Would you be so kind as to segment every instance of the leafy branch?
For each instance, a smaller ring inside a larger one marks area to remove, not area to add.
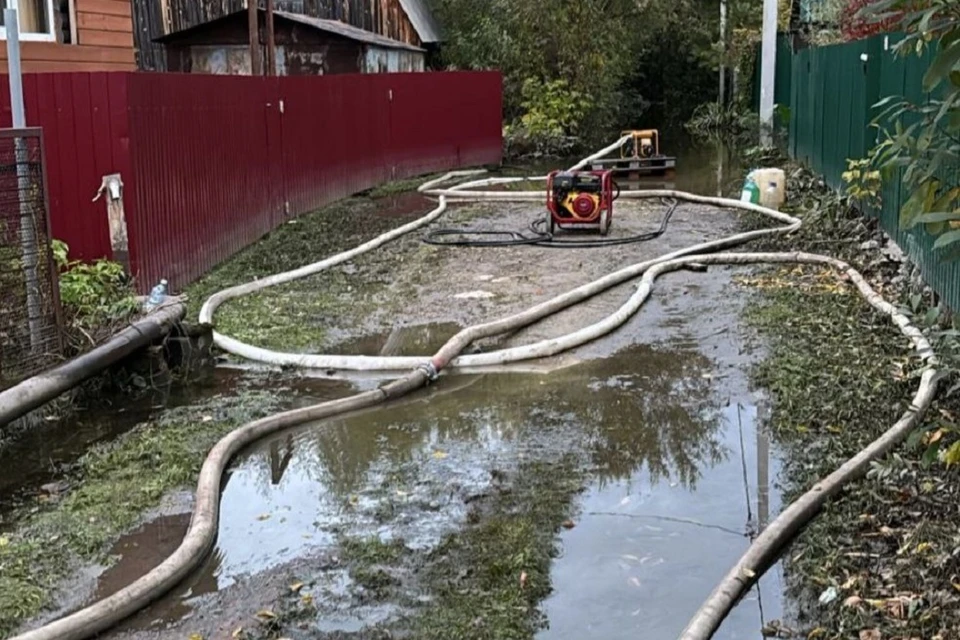
[[[912,194],[900,209],[901,227],[911,228],[923,225],[929,233],[938,236],[934,247],[941,250],[960,243],[960,189],[956,186],[960,160],[960,0],[879,0],[861,9],[860,16],[865,19],[869,15],[874,23],[887,23],[896,19],[906,35],[894,48],[897,56],[921,55],[933,50],[933,58],[922,80],[922,90],[931,96],[924,104],[917,104],[901,96],[889,96],[874,106],[880,111],[872,124],[882,130],[883,140],[873,149],[871,161],[889,178],[902,171],[902,181]]]

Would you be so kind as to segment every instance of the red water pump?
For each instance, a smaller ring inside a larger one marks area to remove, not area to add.
[[[612,171],[554,171],[548,175],[547,191],[547,206],[550,214],[547,221],[547,229],[552,234],[557,228],[566,229],[598,229],[601,235],[607,235],[612,221],[615,184]]]

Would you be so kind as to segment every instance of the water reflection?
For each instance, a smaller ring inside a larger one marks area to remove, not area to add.
[[[709,361],[695,352],[677,353],[637,345],[610,359],[593,361],[554,373],[550,377],[507,374],[446,379],[426,396],[394,404],[391,408],[327,422],[320,428],[301,429],[283,437],[283,451],[297,447],[291,463],[288,452],[283,467],[293,464],[311,476],[321,469],[328,489],[341,497],[361,490],[372,464],[385,457],[395,464],[407,463],[449,442],[470,441],[483,444],[484,448],[498,448],[523,436],[523,429],[545,429],[574,422],[578,426],[581,447],[587,452],[602,482],[631,478],[639,468],[645,470],[648,483],[670,480],[694,490],[704,465],[714,465],[727,455],[716,436],[720,406],[710,392]],[[258,465],[271,480],[263,485],[282,485],[274,474],[279,468],[281,443],[274,439],[251,455],[249,464]]]

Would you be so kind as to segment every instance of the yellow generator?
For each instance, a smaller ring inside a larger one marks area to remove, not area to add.
[[[621,147],[621,158],[626,159],[649,159],[660,156],[659,139],[659,131],[650,129],[652,130],[644,130],[628,131],[622,132],[621,137],[629,137]]]
[[[675,170],[677,158],[661,154],[659,131],[654,129],[645,130],[631,130],[622,132],[621,136],[624,140],[620,147],[620,157],[596,159],[590,163],[590,169],[595,170],[609,170],[621,174],[644,175],[671,175]]]

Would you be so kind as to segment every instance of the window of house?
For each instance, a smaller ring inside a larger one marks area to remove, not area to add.
[[[0,38],[6,38],[6,29],[2,9],[13,8],[18,10],[20,39],[26,41],[46,41],[72,43],[71,28],[71,8],[73,3],[69,0],[0,0]]]

